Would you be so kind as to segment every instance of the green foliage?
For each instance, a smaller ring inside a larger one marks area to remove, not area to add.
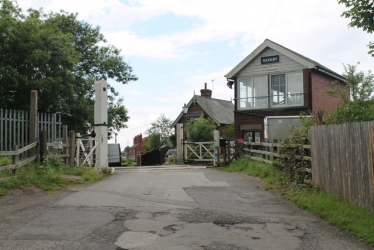
[[[5,166],[12,165],[12,161],[10,157],[0,157],[0,166]]]
[[[171,148],[175,148],[176,146],[176,136],[175,134],[171,134],[168,139],[169,139],[169,145]]]
[[[374,218],[374,214],[366,208],[362,208],[337,198],[322,191],[316,188],[300,184],[295,184],[291,183],[284,177],[284,173],[274,166],[242,157],[235,161],[226,168],[221,168],[222,171],[231,172],[242,172],[252,176],[260,177],[267,182],[263,188],[270,189],[279,194],[284,198],[290,200],[299,207],[315,214],[326,220],[330,223],[340,228],[349,232],[370,245],[374,246]]]
[[[374,91],[374,75],[369,71],[366,75],[361,71],[356,73],[356,66],[350,65],[344,66],[346,72],[342,75],[348,80],[346,82],[347,86],[351,91],[351,95],[352,99],[347,98],[346,94],[338,89],[338,88],[328,91],[329,95],[339,96],[343,99],[344,104],[336,108],[332,114],[327,118],[326,123],[329,124],[339,124],[349,122],[353,122],[370,121],[374,120],[374,100],[372,99],[372,95]]]
[[[311,162],[303,158],[310,155],[309,149],[305,149],[302,145],[310,145],[310,130],[311,126],[315,125],[319,125],[323,124],[323,111],[319,111],[317,112],[310,112],[311,117],[307,117],[303,111],[300,115],[300,121],[302,126],[294,129],[293,134],[286,138],[279,144],[283,146],[278,149],[278,153],[282,155],[282,158],[277,158],[276,164],[280,166],[282,171],[285,173],[285,176],[289,182],[300,183],[304,183],[304,179],[311,179],[311,175],[305,170],[311,168]]]
[[[188,141],[196,142],[213,141],[213,132],[217,127],[214,122],[211,118],[206,119],[202,114],[197,120],[192,120],[187,123],[186,126],[187,135]]]
[[[80,167],[70,168],[63,164],[61,159],[57,158],[49,159],[45,158],[41,164],[31,164],[24,166],[17,170],[17,177],[12,177],[0,183],[0,195],[5,195],[9,190],[24,186],[35,186],[44,190],[45,191],[55,191],[66,187],[71,184],[81,184],[92,183],[102,179],[104,175],[94,168],[84,167]],[[80,176],[80,178],[66,178],[66,175]]]
[[[171,120],[167,118],[164,114],[160,114],[160,117],[157,118],[157,120],[151,123],[151,127],[147,129],[146,133],[148,136],[148,140],[152,140],[149,144],[147,140],[148,147],[148,151],[154,150],[159,148],[164,145],[170,145],[169,138],[170,136],[173,132],[173,128],[171,128],[171,124],[172,124]],[[158,142],[156,137],[156,136],[158,136]]]
[[[326,119],[326,123],[329,124],[340,124],[350,122],[373,121],[374,119],[374,101],[370,99],[370,101],[360,103],[356,102],[350,102],[336,108],[332,114]]]
[[[122,163],[121,166],[137,166],[137,165],[136,161],[132,158],[125,158]]]
[[[162,145],[160,138],[161,137],[160,134],[150,134],[147,138],[146,142],[143,145],[144,149],[149,152],[150,151],[154,150],[159,149]]]
[[[28,110],[30,101],[30,90],[38,90],[38,112],[52,113],[61,112],[64,124],[68,125],[70,129],[84,133],[92,130],[93,124],[94,92],[94,82],[102,79],[106,80],[110,78],[122,83],[137,79],[132,73],[132,68],[124,62],[119,50],[112,46],[107,44],[99,28],[77,19],[77,14],[73,14],[63,11],[56,13],[51,12],[47,14],[40,10],[29,9],[27,15],[17,6],[15,1],[2,0],[0,14],[0,30],[2,35],[0,39],[0,89],[0,107],[10,109]],[[123,100],[112,86],[108,86],[108,123],[110,132],[117,131],[125,127],[128,119],[127,111],[123,105]]]
[[[233,123],[226,127],[223,133],[223,137],[227,139],[235,139],[235,124]]]
[[[269,164],[265,164],[261,162],[252,160],[245,157],[240,157],[240,158],[231,163],[229,167],[227,168],[222,168],[222,171],[229,172],[242,172],[248,175],[262,178],[263,179],[267,180],[268,183],[272,183],[277,182],[283,180],[283,174],[277,169],[273,166]]]
[[[373,13],[374,6],[374,2],[370,0],[354,0],[356,1],[348,0],[338,0],[338,4],[343,4],[349,9],[345,11],[340,15],[351,20],[349,24],[350,27],[354,27],[361,28],[365,31],[371,34],[374,30],[374,11]],[[372,54],[374,51],[374,43],[370,42],[368,46],[369,48],[369,54]]]

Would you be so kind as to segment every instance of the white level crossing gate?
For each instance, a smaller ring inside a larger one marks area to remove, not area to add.
[[[95,159],[95,153],[96,147],[97,149],[100,144],[100,139],[94,138],[77,138],[76,145],[77,145],[76,152],[76,166],[90,166],[90,167],[94,166],[96,162]]]
[[[185,142],[184,145],[184,153],[185,161],[214,161],[214,142]]]

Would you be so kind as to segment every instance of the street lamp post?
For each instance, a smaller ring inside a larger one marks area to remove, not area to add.
[[[184,106],[182,108],[183,115],[182,119],[184,116],[184,122],[182,122],[183,124],[183,133],[184,133],[187,120],[186,122],[186,115],[188,111],[188,107],[184,102]]]
[[[182,108],[182,121],[176,125],[176,129],[177,153],[177,164],[182,164],[180,163],[184,162],[184,149],[183,151],[184,145],[183,141],[184,136],[184,132],[185,120],[183,123],[183,117],[188,111],[188,107],[185,103],[184,106]]]

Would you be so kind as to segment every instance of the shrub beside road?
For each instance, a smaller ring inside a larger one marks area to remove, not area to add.
[[[13,175],[11,170],[0,172],[0,195],[2,196],[7,194],[10,190],[24,186],[34,186],[46,191],[50,192],[62,189],[74,184],[87,184],[96,182],[104,178],[105,174],[101,173],[97,169],[88,167],[79,167],[71,168],[66,166],[61,159],[46,159],[40,164],[31,164],[24,166],[17,170],[16,176]],[[0,157],[0,166],[11,165],[11,159],[6,157]]]

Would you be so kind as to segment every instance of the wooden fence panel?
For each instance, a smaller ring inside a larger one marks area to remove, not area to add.
[[[373,183],[374,179],[373,174],[373,148],[374,122],[362,122],[358,123],[351,123],[335,125],[317,126],[313,126],[311,130],[312,162],[312,169],[313,183],[317,185],[322,189],[329,193],[355,204],[368,207],[374,212]]]

